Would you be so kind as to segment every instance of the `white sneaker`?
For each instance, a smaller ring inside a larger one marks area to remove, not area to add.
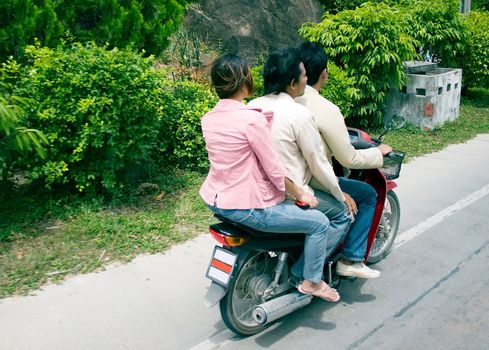
[[[362,262],[356,262],[352,265],[347,265],[338,260],[336,268],[336,273],[339,275],[344,276],[364,278],[368,279],[371,278],[377,278],[381,275],[380,271],[371,269]]]

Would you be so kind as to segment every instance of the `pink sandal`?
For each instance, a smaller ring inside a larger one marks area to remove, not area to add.
[[[304,290],[302,284],[300,284],[297,288],[300,293],[308,295],[311,295],[315,297],[318,297],[324,300],[332,302],[336,302],[340,300],[340,296],[336,289],[330,287],[325,283],[327,282],[322,281],[322,288],[314,291],[308,291]]]

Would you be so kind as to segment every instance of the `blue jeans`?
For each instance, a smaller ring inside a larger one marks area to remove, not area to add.
[[[314,190],[315,195],[318,200],[318,206],[314,208],[326,215],[330,222],[329,229],[327,233],[327,244],[325,253],[325,257],[328,258],[335,250],[338,245],[344,240],[350,226],[351,220],[348,215],[348,212],[344,203],[340,202],[330,194],[319,190]],[[295,264],[291,270],[292,274],[300,278],[302,277],[300,272],[304,262],[301,258],[296,264]]]
[[[364,261],[366,250],[369,230],[371,226],[375,209],[377,197],[377,194],[374,188],[365,182],[339,177],[339,184],[341,189],[352,197],[356,203],[358,210],[355,220],[352,224],[344,243],[342,251],[342,257],[351,261]]]
[[[221,209],[208,205],[209,209],[213,212],[230,220],[264,232],[289,233],[305,233],[304,251],[299,260],[293,267],[297,266],[300,260],[302,263],[300,275],[306,279],[318,284],[322,280],[323,268],[325,263],[327,242],[326,234],[329,228],[329,220],[324,214],[317,210],[303,210],[290,201],[284,201],[274,206],[263,209],[251,209],[241,210],[233,209],[229,210]]]

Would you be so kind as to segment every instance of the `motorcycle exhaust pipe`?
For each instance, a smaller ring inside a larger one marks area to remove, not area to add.
[[[310,303],[313,297],[296,291],[291,293],[290,293],[255,306],[252,312],[252,316],[257,323],[263,325],[274,321]]]

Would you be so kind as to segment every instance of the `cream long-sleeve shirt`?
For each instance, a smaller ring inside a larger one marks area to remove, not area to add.
[[[299,103],[307,107],[312,114],[318,129],[325,144],[325,149],[326,155],[330,162],[333,155],[342,166],[353,169],[365,169],[382,167],[383,163],[383,156],[380,150],[376,147],[360,150],[356,150],[350,143],[348,131],[342,114],[337,106],[320,95],[318,91],[310,86],[306,86],[305,94],[295,99]]]
[[[305,107],[295,102],[291,96],[285,93],[281,93],[277,95],[271,94],[252,100],[248,105],[249,107],[260,108],[264,111],[272,111],[274,115],[274,121],[272,127],[272,137],[276,148],[284,165],[294,182],[310,193],[313,193],[310,183],[313,178],[318,185],[313,187],[329,192],[339,201],[344,202],[344,196],[339,186],[337,178],[330,163],[327,158],[322,140],[310,111]]]

